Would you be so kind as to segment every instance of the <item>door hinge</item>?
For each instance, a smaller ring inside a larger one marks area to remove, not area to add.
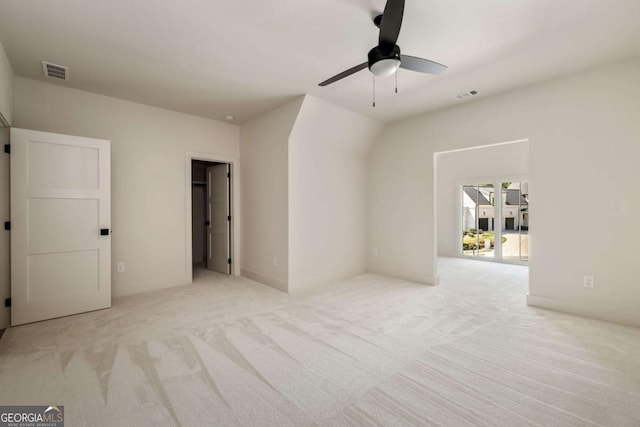
[[[11,229],[11,223],[10,221],[6,221],[5,223],[4,221],[4,228],[6,231],[10,231]]]
[[[230,178],[231,177],[231,173],[229,171],[227,174],[227,178]]]
[[[232,259],[230,258],[228,258],[228,264],[231,264],[232,263]]]
[[[11,307],[11,298],[6,298],[4,303],[7,308]]]
[[[11,149],[10,148],[10,144],[5,144],[4,147],[4,151],[6,154],[10,154]]]
[[[228,221],[231,221],[231,217],[230,214],[228,217]]]

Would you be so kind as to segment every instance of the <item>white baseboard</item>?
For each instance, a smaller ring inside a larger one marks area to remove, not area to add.
[[[370,273],[393,277],[409,281],[433,286],[437,286],[439,283],[439,277],[437,276],[426,275],[419,273],[414,272],[402,271],[387,268],[379,267],[372,267],[368,269]]]
[[[322,274],[299,279],[293,279],[289,281],[289,288],[290,292],[304,291],[316,286],[319,286],[365,273],[366,271],[364,267],[356,269],[349,269],[337,270]]]
[[[179,286],[183,286],[192,283],[192,278],[185,276],[180,276],[178,277],[170,278],[161,281],[143,282],[137,282],[134,286],[130,284],[126,285],[119,284],[119,285],[112,284],[112,299],[126,297],[162,290]]]
[[[276,289],[283,292],[288,292],[289,287],[287,283],[283,281],[257,273],[247,269],[241,268],[240,271],[240,275],[247,278],[266,285]]]
[[[577,304],[569,301],[535,295],[527,293],[527,305],[559,312],[575,315],[632,326],[640,327],[640,311],[606,311],[601,308],[592,306],[592,307]]]

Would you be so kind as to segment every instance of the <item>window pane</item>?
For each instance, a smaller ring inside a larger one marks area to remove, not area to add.
[[[506,182],[502,184],[502,197],[503,201],[502,212],[502,233],[503,237],[502,254],[503,259],[508,260],[528,260],[528,221],[529,217],[528,212],[528,183],[524,182]]]
[[[490,184],[463,185],[463,210],[462,214],[463,234],[463,254],[473,256],[494,257],[494,236],[493,231],[495,227],[494,209],[495,197],[494,186]]]
[[[475,207],[477,203],[476,186],[464,185],[462,193],[462,237],[462,253],[465,255],[475,255],[475,249],[476,241],[473,237],[472,230],[476,228],[476,217],[475,213],[476,211]]]

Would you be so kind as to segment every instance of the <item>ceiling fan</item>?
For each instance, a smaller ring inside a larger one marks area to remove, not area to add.
[[[383,14],[375,17],[374,22],[380,29],[378,45],[368,52],[368,61],[344,71],[329,79],[319,83],[319,86],[326,86],[367,68],[377,77],[387,77],[396,72],[398,68],[402,68],[423,73],[434,74],[439,74],[446,70],[446,66],[430,60],[401,54],[400,48],[396,44],[402,24],[405,0],[388,0],[385,7]]]

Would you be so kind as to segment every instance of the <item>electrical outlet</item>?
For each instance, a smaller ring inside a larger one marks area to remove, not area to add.
[[[373,250],[372,248],[372,256],[374,257],[378,257],[378,251],[375,247]]]
[[[273,267],[277,267],[278,265],[278,258],[274,256],[272,260],[272,263]]]
[[[583,286],[587,288],[591,288],[591,289],[595,287],[595,280],[593,276],[584,276],[583,279]]]
[[[119,262],[117,263],[116,264],[116,272],[120,273],[125,271],[125,263],[123,262]]]

